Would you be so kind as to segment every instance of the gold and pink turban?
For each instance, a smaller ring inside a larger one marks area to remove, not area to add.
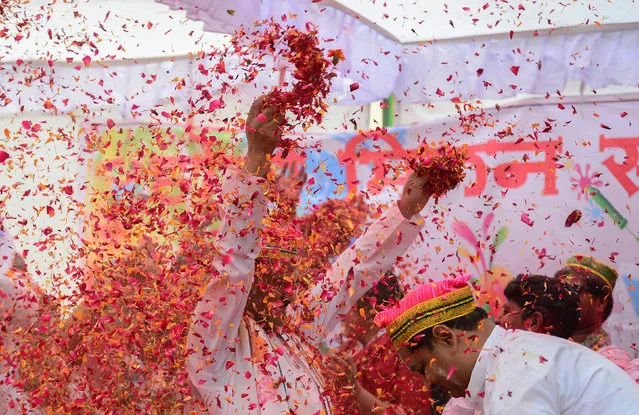
[[[611,291],[614,290],[615,285],[618,278],[618,274],[616,270],[609,265],[591,256],[580,254],[570,258],[564,263],[562,269],[557,273],[563,275],[570,275],[574,272],[579,273],[583,273],[587,275],[593,275],[601,279],[609,287]]]
[[[400,347],[426,329],[469,314],[477,308],[472,288],[468,283],[470,278],[467,274],[456,278],[443,280],[433,283],[425,283],[407,295],[395,306],[378,313],[375,319],[376,324],[385,328],[396,348]]]

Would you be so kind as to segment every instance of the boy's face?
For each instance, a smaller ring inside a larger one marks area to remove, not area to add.
[[[398,354],[410,370],[424,375],[424,384],[430,389],[437,385],[445,389],[454,397],[465,397],[466,390],[474,364],[469,365],[468,358],[466,351],[472,342],[471,338],[465,333],[443,326],[436,327],[446,327],[442,330],[448,331],[448,334],[438,338],[434,336],[431,349],[427,346],[414,350],[407,346],[399,349]]]
[[[527,330],[524,317],[522,308],[520,307],[514,302],[510,300],[507,300],[502,309],[502,311],[496,322],[500,326],[505,329],[512,329]]]

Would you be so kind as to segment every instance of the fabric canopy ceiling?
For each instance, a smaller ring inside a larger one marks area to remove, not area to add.
[[[182,105],[205,85],[213,94],[218,86],[202,68],[210,68],[213,63],[197,54],[225,43],[232,32],[242,24],[250,25],[256,20],[288,15],[287,24],[300,25],[310,22],[318,25],[324,48],[342,49],[346,57],[333,84],[332,96],[338,104],[359,105],[381,100],[393,94],[403,103],[424,103],[455,98],[504,99],[521,93],[552,94],[561,91],[569,79],[579,80],[595,88],[617,85],[639,86],[639,24],[626,23],[630,20],[639,21],[639,8],[629,7],[630,1],[622,0],[590,10],[579,2],[571,2],[569,6],[530,17],[537,9],[525,2],[526,13],[490,3],[488,9],[468,1],[468,11],[458,4],[447,13],[442,1],[430,2],[419,31],[412,26],[420,22],[415,2],[342,2],[352,7],[333,8],[330,3],[305,0],[247,0],[231,3],[220,0],[160,0],[177,11],[150,0],[112,1],[108,3],[85,1],[66,3],[39,0],[22,5],[19,13],[31,26],[11,29],[0,45],[4,54],[0,62],[0,101],[5,114],[53,108],[62,112],[85,106],[116,105],[127,118],[143,112],[171,97]],[[418,32],[420,39],[432,39],[423,43],[401,44],[388,36],[411,41],[398,29]],[[258,87],[269,87],[278,83],[278,77],[265,70],[258,80]],[[352,83],[359,83],[359,89],[351,93]],[[548,25],[556,25],[559,29],[548,32]],[[479,19],[474,25],[467,24],[468,20]],[[414,19],[401,14],[414,13]],[[539,27],[539,32],[530,31],[532,27]],[[450,18],[442,23],[442,15]]]
[[[156,0],[185,11],[188,17],[203,21],[205,30],[230,34],[241,25],[250,25],[257,20],[288,15],[288,24],[301,26],[309,21],[317,25],[327,48],[341,48],[347,56],[334,90],[339,102],[360,104],[383,99],[394,93],[401,103],[419,103],[450,99],[454,97],[493,99],[509,98],[520,93],[545,94],[561,90],[569,79],[577,79],[595,88],[614,85],[635,86],[639,83],[639,68],[633,64],[639,56],[639,7],[631,0],[622,0],[593,6],[586,2],[571,2],[568,6],[556,7],[547,3],[525,2],[526,6],[513,7],[514,3],[474,0],[449,8],[444,1],[428,1],[428,10],[423,10],[425,2],[353,0],[317,2],[310,0],[246,0],[235,3],[231,14],[224,0]],[[390,38],[423,42],[404,46]],[[358,82],[360,87],[354,94],[350,93],[349,84]]]
[[[564,29],[570,28],[585,31],[605,26],[607,30],[616,30],[629,27],[639,21],[639,8],[634,0],[617,0],[604,2],[572,1],[505,1],[465,0],[461,2],[452,2],[444,0],[414,1],[338,0],[325,0],[320,3],[328,5],[355,17],[400,43],[408,43],[449,40],[509,35],[510,31],[518,33]]]

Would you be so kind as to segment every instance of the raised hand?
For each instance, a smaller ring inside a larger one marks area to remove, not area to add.
[[[404,186],[402,196],[398,202],[398,206],[403,216],[408,219],[421,211],[427,203],[431,196],[431,193],[427,186],[429,178],[428,174],[418,176],[414,170],[408,178]]]
[[[352,387],[357,383],[357,368],[355,362],[351,359],[346,360],[344,357],[332,353],[325,356],[324,370],[331,376],[331,380],[338,383],[338,385]]]
[[[276,178],[277,185],[282,202],[283,202],[289,205],[295,210],[299,204],[302,190],[307,180],[307,175],[303,165],[298,170],[296,161],[290,164],[285,163]]]
[[[284,115],[280,113],[274,108],[263,108],[265,96],[264,95],[257,98],[253,103],[249,112],[246,123],[246,133],[248,145],[248,149],[244,164],[246,170],[252,174],[264,177],[268,172],[270,168],[270,160],[271,156],[280,143],[282,135],[282,131],[280,127],[284,122]]]

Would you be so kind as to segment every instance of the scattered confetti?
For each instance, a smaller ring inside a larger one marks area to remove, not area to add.
[[[465,146],[458,147],[447,144],[440,145],[439,147],[433,148],[423,143],[419,148],[413,151],[409,152],[407,159],[408,166],[412,169],[416,171],[421,175],[428,174],[429,179],[426,185],[433,196],[437,198],[442,196],[459,185],[465,177],[465,165],[468,159],[468,152]]]
[[[249,74],[245,80],[246,84],[252,82],[259,72],[262,59],[267,56],[274,56],[278,59],[285,60],[293,66],[292,76],[295,80],[292,85],[284,84],[273,89],[264,100],[264,106],[276,108],[278,113],[288,112],[293,115],[293,120],[307,128],[313,123],[320,124],[328,105],[324,101],[330,89],[332,80],[336,75],[334,68],[344,57],[340,50],[330,50],[325,54],[323,49],[319,47],[318,30],[309,22],[304,30],[282,25],[272,20],[261,22],[260,29],[249,33],[244,29],[237,30],[231,41],[234,47],[231,53],[243,55],[245,71]],[[350,91],[355,91],[357,85],[353,84]],[[292,145],[292,141],[287,141],[284,145]]]
[[[570,227],[581,220],[582,214],[580,210],[575,210],[571,212],[567,218],[565,223],[565,227]]]
[[[527,213],[522,213],[520,218],[521,222],[522,222],[531,227],[534,225],[534,221],[532,221]]]

